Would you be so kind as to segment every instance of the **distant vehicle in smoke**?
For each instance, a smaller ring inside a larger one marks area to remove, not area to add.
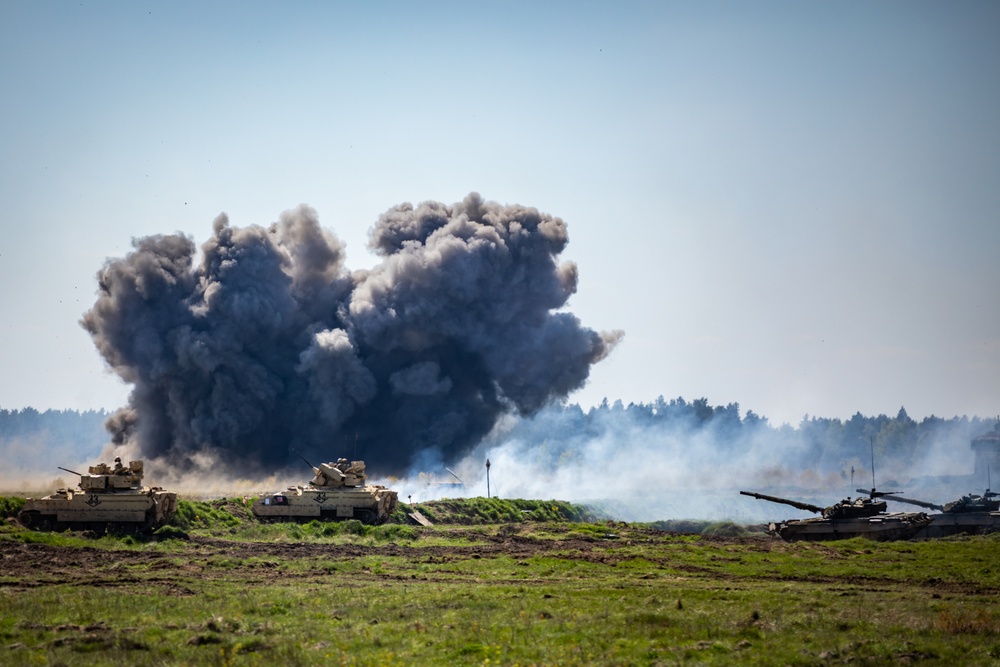
[[[254,514],[263,521],[283,521],[338,520],[356,519],[366,524],[374,525],[385,523],[396,509],[398,502],[397,492],[380,485],[366,485],[365,461],[350,461],[341,457],[337,462],[321,463],[317,468],[300,456],[313,471],[315,476],[306,486],[290,486],[286,490],[267,495],[255,501],[251,508]]]
[[[145,487],[141,485],[143,474],[143,461],[130,461],[127,467],[122,465],[120,459],[116,459],[114,468],[103,462],[89,467],[88,474],[81,474],[65,468],[60,469],[80,476],[80,483],[77,489],[64,488],[40,499],[28,498],[18,515],[19,521],[27,528],[39,530],[88,530],[100,534],[107,532],[121,534],[150,532],[165,524],[177,510],[177,495],[157,487]]]
[[[893,495],[898,492],[881,492],[873,489],[869,492],[869,497],[847,498],[830,506],[824,507],[774,496],[740,490],[741,494],[768,501],[787,505],[803,510],[818,513],[820,517],[800,520],[794,519],[769,524],[768,532],[788,541],[813,540],[832,540],[862,537],[882,541],[908,539],[933,521],[923,512],[895,513],[886,513],[887,503],[879,498]]]
[[[964,533],[971,533],[975,534],[992,532],[1000,530],[1000,501],[996,500],[1000,494],[987,488],[983,494],[967,494],[956,500],[942,505],[924,501],[897,496],[888,498],[894,501],[938,511],[940,514],[932,514],[933,523],[914,536],[919,537],[940,537]]]

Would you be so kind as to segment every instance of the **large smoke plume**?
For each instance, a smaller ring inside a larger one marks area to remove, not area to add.
[[[180,234],[133,239],[134,248],[125,258],[109,260],[99,273],[98,300],[80,321],[111,368],[133,388],[127,405],[107,421],[115,443],[137,445],[141,455],[184,470],[209,457],[238,472],[257,472],[288,463],[290,447],[321,460],[356,453],[382,474],[403,473],[418,455],[448,461],[467,453],[506,412],[528,415],[586,383],[591,366],[606,356],[622,333],[596,333],[562,308],[578,286],[576,265],[557,261],[568,240],[565,222],[531,208],[486,202],[474,193],[458,204],[401,204],[382,214],[370,234],[370,246],[382,259],[372,270],[349,272],[344,265],[344,244],[320,225],[316,211],[304,205],[286,212],[271,226],[234,227],[220,214],[199,257],[193,240]]]

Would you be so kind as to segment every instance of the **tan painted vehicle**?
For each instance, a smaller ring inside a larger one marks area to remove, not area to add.
[[[397,493],[384,486],[366,484],[365,461],[348,461],[342,457],[337,462],[323,463],[316,467],[306,462],[313,470],[315,477],[305,486],[290,486],[287,490],[264,496],[253,503],[252,510],[257,517],[264,521],[283,521],[338,520],[356,519],[372,525],[385,523],[396,509],[398,502]]]
[[[754,498],[787,505],[803,510],[818,513],[821,517],[798,520],[794,519],[771,523],[768,532],[787,541],[811,541],[844,539],[863,537],[878,541],[909,539],[931,524],[932,519],[922,512],[886,513],[886,501],[878,499],[893,492],[879,492],[873,489],[868,498],[845,499],[833,505],[825,507],[768,495],[744,491],[740,493]]]
[[[89,474],[82,474],[63,468],[59,468],[80,476],[80,485],[74,489],[66,488],[39,499],[28,498],[18,516],[19,521],[28,528],[42,530],[90,530],[96,532],[132,533],[149,532],[165,524],[177,510],[177,493],[163,491],[161,487],[144,487],[141,483],[143,476],[143,461],[131,461],[127,467],[122,465],[120,459],[116,459],[114,468],[102,462],[89,468]]]

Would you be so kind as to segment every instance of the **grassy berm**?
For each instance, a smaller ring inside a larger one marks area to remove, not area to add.
[[[918,542],[875,543],[863,540],[789,544],[730,525],[701,527],[702,534],[668,532],[653,526],[594,520],[584,508],[563,503],[475,499],[421,504],[416,508],[437,524],[430,528],[393,523],[371,528],[358,523],[259,524],[239,501],[184,502],[172,523],[148,538],[26,532],[11,517],[19,502],[1,497],[0,501],[0,664],[7,665],[752,665],[1000,665],[1000,571],[997,535]]]

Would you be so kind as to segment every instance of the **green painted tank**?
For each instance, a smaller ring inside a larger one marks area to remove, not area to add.
[[[1000,502],[996,499],[1000,494],[987,489],[983,494],[969,494],[943,505],[925,501],[895,496],[888,499],[893,501],[922,507],[940,512],[929,515],[934,522],[915,536],[919,538],[926,537],[931,538],[948,536],[958,534],[982,534],[1000,531]]]
[[[931,519],[923,512],[886,512],[887,504],[879,497],[888,496],[892,492],[879,492],[873,489],[867,498],[846,499],[827,507],[819,506],[774,496],[744,491],[740,493],[754,498],[787,505],[803,510],[818,513],[820,517],[804,519],[793,519],[769,524],[769,532],[787,541],[805,541],[832,540],[862,537],[879,541],[909,539],[932,523]]]

